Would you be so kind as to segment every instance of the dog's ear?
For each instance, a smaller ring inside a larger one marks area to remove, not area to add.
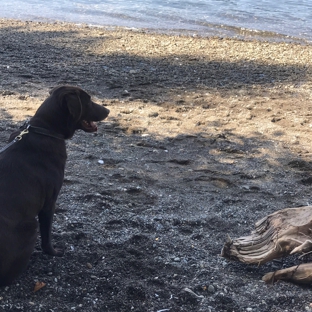
[[[66,86],[58,86],[54,88],[49,91],[51,97],[55,97],[57,98],[57,102],[61,104],[62,107],[66,107],[69,111],[70,114],[75,122],[78,122],[81,118],[83,111],[82,103],[83,99],[82,99],[85,92],[79,88],[78,87],[70,86],[64,85]]]
[[[78,122],[81,118],[82,114],[82,104],[79,90],[75,90],[72,92],[64,94],[63,101],[66,102],[67,107],[74,120],[74,122]]]

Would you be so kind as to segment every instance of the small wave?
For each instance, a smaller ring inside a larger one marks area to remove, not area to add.
[[[301,0],[296,1],[291,0],[273,1],[260,0],[256,1],[252,0],[231,1],[225,0],[169,0],[165,1],[155,0],[122,0],[116,1],[108,0],[104,2],[97,0],[78,0],[74,1],[60,0],[47,2],[42,0],[12,0],[1,5],[0,17],[49,21],[62,21],[107,26],[117,26],[161,30],[168,32],[182,31],[186,33],[193,32],[203,36],[227,36],[264,38],[268,40],[290,41],[294,40],[312,42],[312,5],[311,1]]]

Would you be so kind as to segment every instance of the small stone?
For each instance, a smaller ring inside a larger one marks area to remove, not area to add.
[[[86,265],[89,269],[93,269],[91,268],[93,267],[91,263],[87,263]]]
[[[176,262],[180,262],[182,260],[178,257],[175,257],[174,260]]]
[[[245,310],[248,312],[251,312],[253,309],[249,307]]]
[[[158,112],[151,112],[153,113],[149,113],[148,116],[149,117],[157,117],[159,115]]]
[[[17,98],[20,100],[27,100],[28,97],[25,95],[21,95]]]
[[[208,292],[210,293],[214,293],[215,291],[215,287],[213,285],[209,285],[208,288]]]
[[[127,97],[125,96],[130,96],[130,94],[128,90],[124,90],[121,94],[122,96]]]
[[[250,105],[248,105],[245,107],[249,110],[252,110],[253,108],[253,106],[249,104]]]
[[[104,160],[101,159],[99,160],[98,161],[99,164],[104,164]]]

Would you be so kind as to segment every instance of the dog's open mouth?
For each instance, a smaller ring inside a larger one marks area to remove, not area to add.
[[[96,132],[97,130],[97,126],[95,122],[91,121],[89,121],[83,120],[80,125],[81,125],[81,129],[85,131],[86,132]]]

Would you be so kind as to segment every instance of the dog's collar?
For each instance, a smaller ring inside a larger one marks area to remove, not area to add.
[[[28,130],[28,132],[32,132],[34,133],[43,135],[51,137],[62,140],[66,139],[64,137],[64,136],[55,132],[44,128],[33,126],[32,126],[28,120],[19,128],[21,131]]]
[[[0,150],[0,154],[4,152],[6,150],[12,145],[17,142],[21,140],[23,136],[29,133],[30,132],[47,136],[58,139],[62,140],[66,139],[61,135],[53,131],[48,130],[44,128],[38,127],[37,127],[30,125],[29,121],[26,121],[20,128],[20,133],[9,143],[1,149]]]
[[[63,140],[64,140],[64,136],[57,133],[53,131],[45,129],[46,128],[36,127],[29,124],[27,127],[28,127],[29,132],[33,132],[34,133],[43,135],[58,139]]]

